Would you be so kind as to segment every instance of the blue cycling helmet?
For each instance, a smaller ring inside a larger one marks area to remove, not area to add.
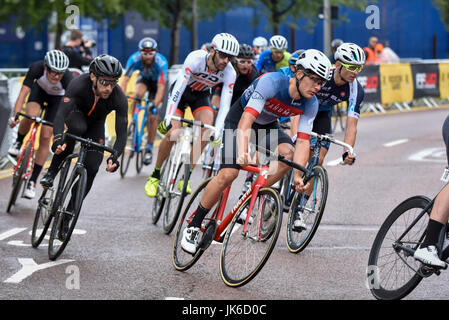
[[[292,54],[289,59],[289,61],[288,61],[290,65],[295,65],[297,60],[301,54],[302,53],[306,50],[303,49],[298,49],[300,50],[297,50],[293,53]]]

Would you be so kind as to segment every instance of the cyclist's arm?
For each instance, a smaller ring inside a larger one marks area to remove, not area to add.
[[[242,156],[246,157],[244,165],[249,162],[249,145],[251,130],[252,126],[256,119],[256,116],[249,112],[243,112],[242,116],[238,124],[237,135],[237,157],[242,159]]]
[[[264,66],[264,59],[265,55],[264,52],[260,52],[262,53],[260,54],[256,64],[256,67],[259,73],[262,73],[262,70]]]
[[[116,137],[117,137],[113,147],[118,153],[117,158],[121,155],[126,145],[127,137],[128,115],[128,105],[127,100],[124,94],[120,96],[119,106],[116,110],[116,118],[115,125]]]
[[[363,87],[359,84],[357,80],[350,84],[350,93],[348,101],[348,111],[346,124],[346,128],[344,142],[354,147],[356,139],[357,129],[358,120],[360,116],[360,107],[363,101],[364,97],[364,92]]]
[[[166,81],[168,74],[168,64],[166,60],[161,57],[163,56],[157,56],[156,58],[158,64],[160,68],[158,77],[157,82],[157,89],[154,101],[155,105],[158,106],[162,104],[162,102],[166,86]]]
[[[13,116],[14,116],[19,112],[21,111],[22,107],[25,102],[26,98],[30,92],[31,90],[31,88],[25,85],[22,85],[22,86],[15,104],[14,109]]]
[[[65,96],[61,99],[53,124],[53,129],[54,137],[60,136],[63,134],[64,130],[64,126],[65,120],[68,114],[73,111],[76,107],[76,102],[75,98],[66,96]]]
[[[126,93],[127,87],[130,77],[131,76],[125,75],[124,75],[121,80],[120,86],[122,90],[122,91]]]
[[[162,103],[163,98],[166,86],[165,83],[158,83],[157,85],[157,89],[156,94],[154,100],[154,105],[157,106],[161,105]]]
[[[175,81],[175,83],[169,95],[167,103],[165,118],[165,125],[168,126],[169,124],[167,119],[174,114],[176,110],[187,85],[190,79],[191,75],[196,69],[195,56],[190,53],[187,57],[180,72],[179,73]]]
[[[296,115],[298,116],[292,116],[290,119],[290,133],[289,135],[293,138],[295,135],[297,133],[300,119],[300,115]]]
[[[232,66],[229,63],[226,71],[225,69],[226,75],[224,79],[223,84],[220,101],[220,105],[215,125],[218,134],[220,134],[224,126],[224,121],[227,115],[230,108],[233,92],[234,85],[236,80],[236,73]]]
[[[318,111],[318,101],[315,96],[314,98],[307,100],[304,113],[300,116],[298,125],[297,134],[297,139],[294,156],[294,161],[303,166],[305,166],[309,159],[310,147],[310,135],[312,131],[313,125],[314,120]],[[302,174],[300,171],[296,170],[294,174]]]

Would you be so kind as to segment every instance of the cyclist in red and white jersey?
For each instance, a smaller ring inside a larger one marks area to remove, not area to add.
[[[195,119],[206,124],[213,125],[214,115],[210,101],[212,88],[219,84],[223,85],[222,89],[220,107],[216,121],[216,135],[213,140],[217,145],[221,144],[220,135],[224,125],[224,120],[229,110],[232,97],[234,84],[236,80],[236,73],[230,61],[239,54],[239,43],[235,37],[227,33],[219,33],[213,39],[210,51],[200,50],[193,51],[188,55],[176,80],[170,89],[165,118],[159,125],[158,129],[162,134],[166,134],[160,145],[154,170],[145,186],[145,194],[150,197],[155,197],[160,177],[160,170],[165,159],[169,156],[172,147],[176,139],[171,135],[182,125],[176,121],[170,122],[170,116],[175,114],[183,117],[186,107],[190,106]],[[208,141],[201,141],[201,150],[206,145]],[[187,192],[191,193],[190,185],[188,181]]]

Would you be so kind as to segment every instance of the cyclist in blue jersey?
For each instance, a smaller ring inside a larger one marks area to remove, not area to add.
[[[221,165],[219,173],[208,183],[191,223],[184,230],[181,245],[184,251],[194,254],[197,250],[200,228],[202,221],[209,211],[215,204],[226,187],[230,186],[238,175],[240,167],[251,163],[248,149],[251,130],[258,144],[262,145],[302,165],[306,165],[309,159],[310,147],[309,143],[313,120],[318,110],[318,102],[315,95],[331,76],[331,64],[327,57],[321,52],[312,48],[303,54],[302,58],[297,60],[295,76],[291,78],[281,73],[276,72],[264,74],[257,79],[246,89],[241,98],[233,104],[225,120]],[[278,119],[283,116],[293,116],[301,115],[300,121],[297,132],[297,142],[295,148],[291,138],[280,129]],[[280,163],[273,163],[269,170],[267,185],[271,185],[281,178],[289,169],[287,165]],[[295,170],[293,182],[298,192],[303,192],[309,184],[304,185],[300,171]]]
[[[257,61],[256,67],[260,73],[271,72],[277,71],[280,68],[284,67],[288,67],[288,61],[291,55],[290,53],[286,51],[288,47],[288,43],[284,36],[276,35],[270,38],[269,45],[269,49],[261,53]]]
[[[135,96],[142,99],[148,90],[150,100],[154,98],[154,107],[150,111],[148,119],[148,136],[144,162],[145,166],[151,164],[152,160],[152,154],[154,141],[156,136],[158,107],[162,104],[165,88],[167,83],[168,67],[168,63],[165,57],[157,51],[157,42],[153,39],[148,37],[141,40],[138,45],[139,50],[129,57],[126,67],[125,73],[121,82],[121,88],[125,93],[130,78],[133,72],[140,71],[136,86],[136,91]],[[133,100],[131,107],[133,111],[137,101]]]
[[[364,96],[364,92],[363,88],[356,78],[359,73],[362,69],[366,59],[363,51],[358,45],[351,43],[344,43],[337,48],[334,57],[336,61],[331,80],[326,83],[317,95],[320,107],[314,122],[313,131],[319,134],[325,134],[332,133],[331,123],[332,109],[333,106],[343,101],[348,101],[348,110],[346,128],[344,142],[354,147],[356,139],[358,120],[360,116],[360,107],[363,101]],[[356,159],[356,155],[350,154],[348,150],[345,150],[342,157],[345,164],[352,165]],[[322,164],[330,146],[330,142],[322,142],[319,164]],[[312,138],[311,145],[316,144],[316,139]]]
[[[295,71],[295,65],[297,60],[301,54],[302,53],[306,50],[302,49],[299,49],[292,53],[288,61],[288,67],[283,67],[278,69],[277,72],[280,72],[292,78]]]

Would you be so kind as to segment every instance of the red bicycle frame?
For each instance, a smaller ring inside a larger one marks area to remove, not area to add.
[[[37,122],[34,122],[31,133],[29,138],[24,145],[27,146],[29,141],[31,140],[32,141],[31,150],[30,154],[29,154],[26,167],[27,169],[24,175],[21,179],[27,179],[30,174],[31,176],[31,171],[32,171],[30,167],[33,154],[34,154],[35,141],[37,132],[39,125]],[[16,165],[15,166],[13,172],[15,174],[21,161],[25,154],[27,148],[23,148],[19,158]]]
[[[250,195],[253,195],[250,202],[242,233],[246,235],[247,226],[256,198],[256,196],[261,188],[265,187],[267,183],[268,169],[268,165],[262,165],[262,167],[248,166],[242,167],[242,170],[259,174],[258,178],[238,201],[231,211],[223,218],[231,186],[226,187],[219,205],[215,210],[213,216],[217,222],[218,226],[214,238],[215,241],[221,241],[221,236],[231,222],[240,206],[247,200]],[[188,219],[189,223],[191,221],[196,211],[196,209]],[[201,231],[205,232],[205,227],[201,226]]]

